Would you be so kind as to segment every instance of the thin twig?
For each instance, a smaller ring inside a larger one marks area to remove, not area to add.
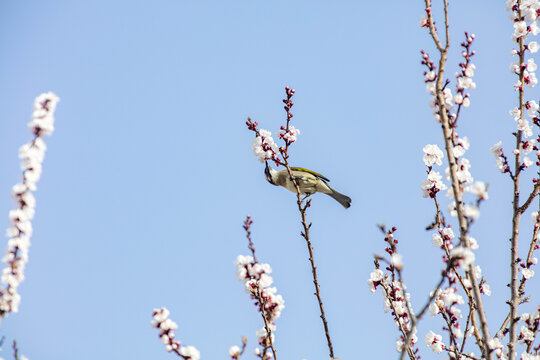
[[[19,351],[18,349],[16,340],[13,340],[12,348],[14,353],[14,360],[19,360]]]
[[[469,330],[469,326],[471,321],[471,317],[474,317],[474,308],[470,308],[469,306],[469,313],[467,317],[465,329],[463,336],[463,339],[462,344],[460,350],[460,352],[463,352],[465,345],[467,337],[467,334]]]
[[[253,221],[252,221],[250,216],[248,215],[244,223],[243,227],[246,232],[246,239],[247,237],[249,243],[248,247],[252,254],[253,260],[256,264],[258,262],[255,253],[255,248],[253,242],[251,238],[251,232],[250,228]]]
[[[537,182],[533,190],[526,201],[519,209],[519,211],[521,214],[525,212],[538,193],[538,192],[540,189],[540,181],[537,181]]]
[[[238,355],[238,358],[236,359],[240,359],[240,358],[244,353],[246,349],[247,345],[247,341],[248,341],[246,337],[244,336],[242,336],[242,347]]]
[[[526,264],[530,264],[537,242],[537,237],[540,229],[538,221],[535,226],[528,253],[526,260]],[[510,321],[511,316],[511,312],[509,312],[499,330],[497,333],[497,337],[502,337],[510,330],[507,327]],[[523,298],[525,286],[527,279],[522,275],[519,286],[518,291],[519,296],[520,300],[520,304],[526,301]]]
[[[476,360],[482,360],[480,359],[475,357],[461,351],[454,350],[446,348],[445,350],[448,352],[451,352],[458,356],[463,356],[469,359]]]

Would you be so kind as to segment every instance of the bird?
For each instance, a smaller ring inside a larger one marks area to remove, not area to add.
[[[299,167],[290,167],[291,171],[300,189],[300,193],[303,195],[309,196],[317,192],[323,193],[329,195],[338,202],[346,209],[350,207],[351,203],[351,198],[338,192],[328,185],[329,179],[322,175],[314,171]],[[292,192],[296,193],[297,191],[286,169],[278,171],[269,166],[268,162],[266,160],[265,173],[266,180],[273,185],[277,186],[281,186]]]

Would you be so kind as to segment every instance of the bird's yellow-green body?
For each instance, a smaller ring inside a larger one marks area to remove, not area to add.
[[[301,195],[311,195],[317,192],[326,194],[332,197],[346,208],[350,207],[351,199],[347,196],[336,191],[328,185],[329,179],[318,173],[307,169],[296,167],[291,167],[291,173],[299,187]],[[274,185],[283,187],[292,192],[296,193],[297,190],[286,168],[285,170],[277,171],[272,168],[266,163],[265,173],[267,181]]]

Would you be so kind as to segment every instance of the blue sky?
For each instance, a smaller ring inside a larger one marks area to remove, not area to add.
[[[281,102],[286,84],[296,89],[293,124],[303,132],[292,148],[291,163],[321,172],[332,180],[333,187],[354,199],[348,211],[326,196],[315,196],[309,214],[323,297],[337,355],[344,359],[387,359],[396,356],[394,348],[397,332],[388,314],[383,313],[381,294],[371,295],[365,283],[373,266],[371,256],[384,248],[376,223],[395,225],[405,263],[405,275],[416,309],[423,305],[442,268],[439,250],[431,245],[431,234],[423,230],[433,217],[432,202],[421,197],[420,184],[425,176],[421,147],[429,143],[443,144],[440,128],[432,118],[422,77],[419,52],[422,48],[436,55],[426,30],[418,27],[424,1],[388,1],[372,4],[356,1],[114,1],[3,1],[0,5],[0,215],[0,227],[7,228],[11,186],[19,180],[18,147],[31,138],[26,129],[35,95],[51,90],[61,98],[56,114],[56,131],[49,140],[43,175],[38,187],[34,233],[20,310],[2,322],[1,334],[17,339],[23,353],[31,359],[170,359],[150,325],[152,308],[167,306],[178,325],[177,338],[200,349],[203,359],[227,358],[227,349],[248,335],[250,353],[255,345],[254,332],[261,327],[260,317],[234,274],[233,259],[248,252],[241,224],[248,213],[254,218],[253,235],[260,260],[272,264],[275,283],[287,304],[277,324],[276,340],[279,358],[327,360],[327,351],[311,282],[310,271],[293,194],[265,182],[262,166],[251,152],[252,133],[244,127],[248,116],[275,133],[285,118]],[[451,3],[452,44],[448,75],[456,71],[463,30],[475,33],[476,84],[470,107],[462,114],[459,134],[469,136],[473,177],[490,183],[490,195],[472,232],[481,245],[476,255],[494,294],[485,300],[492,333],[506,315],[511,199],[510,181],[497,170],[488,148],[499,140],[510,145],[515,124],[507,112],[517,103],[509,68],[512,26],[502,4],[480,1]],[[440,333],[441,322],[428,320],[420,328],[421,339],[430,328]],[[526,240],[531,232],[527,212],[523,233]],[[434,355],[421,343],[423,359]],[[531,99],[539,97],[536,89],[528,92]],[[538,289],[537,277],[528,286]]]

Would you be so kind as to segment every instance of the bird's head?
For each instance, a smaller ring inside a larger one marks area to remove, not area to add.
[[[269,166],[268,162],[266,160],[265,165],[265,174],[266,180],[270,183],[274,185],[277,185],[274,180],[277,173],[277,171]]]

